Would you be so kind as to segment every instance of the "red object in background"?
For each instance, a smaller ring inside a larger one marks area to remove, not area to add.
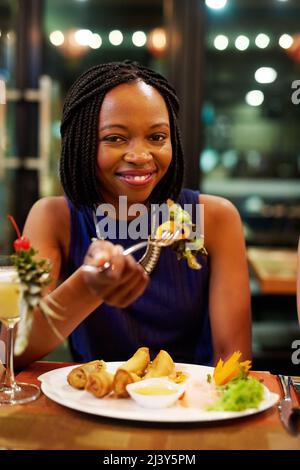
[[[295,61],[298,62],[300,62],[300,34],[296,34],[298,35],[293,36],[293,42],[292,46],[288,49],[287,50],[288,55]]]
[[[23,236],[14,241],[13,246],[15,251],[18,251],[22,250],[26,251],[29,250],[30,246],[30,242],[28,238]]]
[[[9,219],[13,226],[18,236],[18,239],[15,240],[13,244],[14,250],[17,251],[23,250],[26,251],[30,249],[30,242],[28,238],[24,236],[21,236],[21,234],[18,226],[15,220],[12,215],[7,215],[8,220]]]

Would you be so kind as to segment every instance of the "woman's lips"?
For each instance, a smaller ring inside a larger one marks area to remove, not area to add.
[[[121,180],[124,183],[131,186],[146,186],[152,182],[153,181],[155,172],[142,173],[138,172],[127,173],[123,172],[125,173],[120,173],[116,174],[117,178]]]

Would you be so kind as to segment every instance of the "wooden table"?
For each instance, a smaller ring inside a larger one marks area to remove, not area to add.
[[[276,406],[262,413],[244,418],[210,423],[176,424],[168,424],[146,423],[103,418],[70,409],[56,403],[42,394],[39,399],[31,403],[24,405],[0,407],[0,447],[12,449],[38,449],[55,450],[65,449],[72,450],[76,449],[95,450],[99,449],[110,450],[150,450],[225,449],[285,449],[289,450],[300,449],[300,436],[290,436],[281,424]],[[36,362],[17,376],[19,381],[38,383],[37,378],[40,374],[53,369],[70,365],[62,363]],[[271,391],[281,393],[276,377],[266,372],[255,373],[265,384]],[[295,405],[298,399],[294,395]]]
[[[260,292],[264,294],[296,294],[297,272],[297,251],[288,249],[264,248],[249,247],[247,250],[247,254],[249,263],[252,268],[260,289]]]

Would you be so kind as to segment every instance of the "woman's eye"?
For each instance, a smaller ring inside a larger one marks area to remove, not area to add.
[[[166,135],[164,134],[154,134],[150,136],[150,140],[156,141],[157,142],[164,141],[166,139]]]
[[[111,142],[113,143],[116,142],[120,142],[124,140],[125,139],[120,136],[116,135],[109,135],[104,137],[100,140],[104,141]]]

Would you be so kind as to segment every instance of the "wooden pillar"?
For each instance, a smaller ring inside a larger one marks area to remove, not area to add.
[[[198,189],[200,182],[199,156],[201,151],[202,143],[202,130],[201,115],[203,92],[204,64],[204,37],[203,2],[200,0],[165,0],[164,7],[169,39],[168,60],[168,78],[175,88],[180,99],[181,103],[180,125],[183,139],[183,144],[185,156],[185,186],[188,187]]]

